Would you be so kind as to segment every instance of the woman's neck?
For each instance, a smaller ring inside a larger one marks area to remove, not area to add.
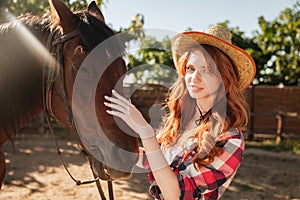
[[[208,112],[222,99],[226,96],[225,90],[224,92],[222,89],[223,87],[219,86],[221,87],[215,93],[210,95],[209,97],[201,99],[198,99],[196,100],[196,104],[202,113],[203,116]]]

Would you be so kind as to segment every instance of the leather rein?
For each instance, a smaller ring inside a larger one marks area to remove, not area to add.
[[[75,123],[67,95],[66,90],[64,71],[63,48],[64,43],[76,37],[80,36],[80,32],[77,30],[61,36],[60,30],[56,29],[58,30],[51,31],[48,37],[46,47],[50,52],[53,57],[52,61],[45,61],[43,68],[43,85],[42,89],[44,110],[45,115],[51,134],[54,139],[56,147],[62,163],[65,169],[71,178],[76,184],[77,186],[85,184],[96,183],[98,190],[102,200],[106,200],[105,196],[100,183],[100,178],[96,176],[94,172],[92,167],[92,163],[90,157],[88,156],[89,163],[94,176],[94,179],[86,181],[82,181],[75,178],[68,169],[65,163],[63,158],[54,133],[55,132],[52,124],[51,117],[57,118],[53,112],[52,107],[52,96],[54,84],[58,77],[60,82],[61,97],[63,101],[64,106],[64,110],[67,116],[68,125],[71,130],[75,131],[76,138],[80,144],[79,134],[76,128]],[[108,180],[109,199],[113,200],[114,198],[113,194],[112,181]],[[86,156],[88,154],[83,148],[82,150]]]

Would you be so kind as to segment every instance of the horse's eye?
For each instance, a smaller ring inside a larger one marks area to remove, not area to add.
[[[72,62],[72,67],[77,70],[79,69],[87,54],[84,50],[85,49],[81,46],[78,46],[74,51]]]

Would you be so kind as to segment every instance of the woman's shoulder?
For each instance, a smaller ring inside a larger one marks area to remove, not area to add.
[[[244,145],[241,143],[244,143],[244,138],[242,133],[240,129],[236,128],[232,128],[227,131],[222,133],[221,137],[219,139],[216,144],[217,147],[219,147],[223,148],[225,145],[228,146],[228,144],[235,143],[233,144],[240,145]],[[230,144],[229,146],[231,146]]]
[[[238,128],[232,128],[227,131],[222,133],[222,136],[220,138],[221,141],[233,139],[243,139],[243,135],[241,130]]]

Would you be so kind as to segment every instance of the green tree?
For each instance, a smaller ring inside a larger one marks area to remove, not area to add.
[[[16,16],[29,12],[34,14],[37,15],[41,15],[45,13],[50,11],[50,7],[48,1],[46,0],[0,0],[0,12],[1,14],[0,18],[0,22],[4,22],[6,21],[5,14],[6,12],[10,12],[12,14]],[[87,8],[86,7],[89,1],[87,0],[61,0],[64,2],[72,9],[75,10]],[[95,0],[97,4],[99,7],[103,5],[105,5],[104,4],[103,0]]]
[[[171,50],[171,41],[169,37],[165,36],[162,41],[158,41],[155,37],[145,36],[140,42],[140,48],[136,54],[128,54],[128,69],[130,70],[139,67],[140,70],[133,70],[132,73],[134,76],[133,81],[139,83],[166,83],[173,82],[176,76],[175,70],[172,70],[174,67]]]
[[[145,35],[143,28],[144,24],[144,15],[139,13],[135,15],[135,16],[132,20],[128,28],[123,28],[122,26],[118,32],[118,33],[122,33],[122,37],[120,38],[126,46],[130,45],[130,41],[135,40],[140,40],[144,39]]]
[[[259,83],[275,85],[279,84],[290,85],[299,85],[300,81],[300,9],[300,3],[298,2],[291,8],[287,8],[283,10],[277,18],[270,22],[266,21],[263,16],[259,17],[258,22],[261,30],[256,32],[255,40],[261,49],[263,54],[262,56],[269,58],[258,70]]]

